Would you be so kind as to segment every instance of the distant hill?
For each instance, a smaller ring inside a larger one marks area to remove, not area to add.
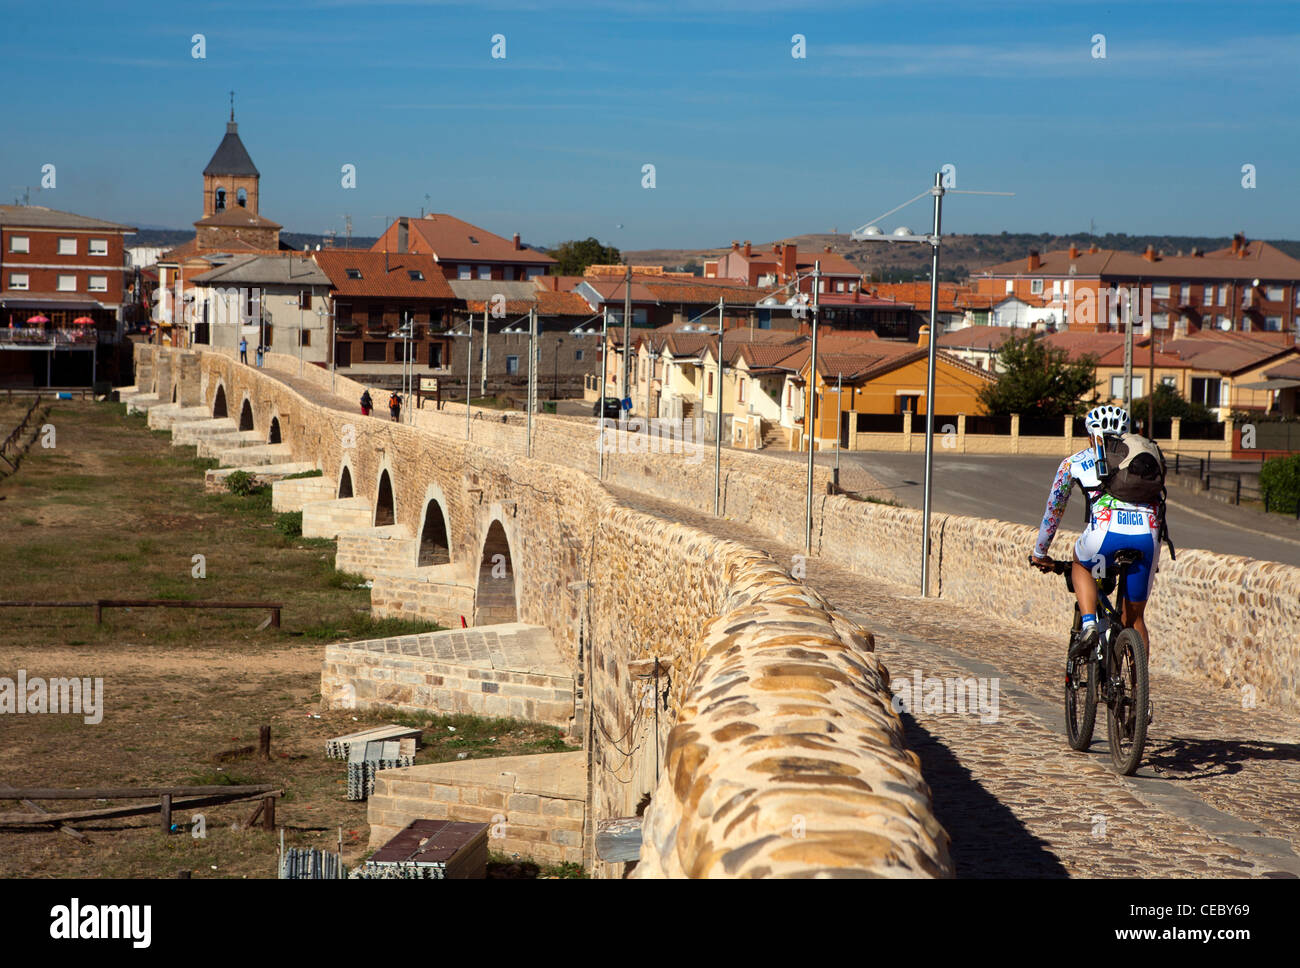
[[[1103,248],[1141,253],[1149,245],[1168,255],[1188,253],[1194,248],[1209,251],[1231,245],[1231,237],[1148,236],[1114,233],[1094,237],[1085,233],[1062,235],[1003,232],[999,234],[945,235],[941,249],[940,276],[942,281],[959,281],[989,266],[1026,257],[1030,249],[1047,250],[1067,248],[1072,242],[1084,249],[1094,243]],[[827,245],[879,281],[905,281],[929,279],[930,249],[922,245],[892,245],[854,241],[846,234],[812,233],[786,239],[797,244],[801,254],[822,251]],[[669,268],[682,268],[700,273],[703,260],[724,254],[729,246],[706,249],[660,249],[629,251],[623,254],[633,263],[663,265]],[[1266,240],[1291,256],[1300,258],[1300,241]],[[763,245],[770,247],[771,240],[764,240]]]
[[[149,228],[141,229],[127,239],[127,246],[158,246],[166,248],[175,246],[194,238],[194,230]],[[319,243],[323,249],[329,238],[327,235],[281,231],[282,241],[300,251],[305,244],[314,250]],[[353,236],[350,242],[343,238],[336,238],[333,244],[337,247],[348,245],[352,248],[369,248],[378,239],[375,237]]]

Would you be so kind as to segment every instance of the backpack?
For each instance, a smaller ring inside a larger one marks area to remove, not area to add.
[[[1162,453],[1154,441],[1135,433],[1127,433],[1117,436],[1108,436],[1109,446],[1105,454],[1109,471],[1101,480],[1101,489],[1093,495],[1084,489],[1089,505],[1089,512],[1097,494],[1104,493],[1126,503],[1155,506],[1157,510],[1159,525],[1159,539],[1169,546],[1171,560],[1176,560],[1175,547],[1169,535],[1165,516],[1167,491],[1165,485],[1167,465]]]

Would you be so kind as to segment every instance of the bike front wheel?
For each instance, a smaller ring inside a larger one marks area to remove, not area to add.
[[[1131,775],[1137,770],[1143,754],[1147,732],[1147,712],[1149,697],[1148,666],[1147,650],[1141,636],[1135,629],[1127,628],[1118,633],[1112,648],[1114,677],[1112,681],[1113,694],[1108,705],[1107,728],[1112,760],[1117,770],[1123,775]]]
[[[1098,665],[1090,655],[1074,659],[1067,659],[1066,679],[1064,693],[1065,717],[1067,739],[1071,748],[1077,751],[1085,751],[1089,748],[1094,730],[1097,707],[1097,689]],[[1081,624],[1079,612],[1076,605],[1074,624],[1069,644],[1073,646]]]

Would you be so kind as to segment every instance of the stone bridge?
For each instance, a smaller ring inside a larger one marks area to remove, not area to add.
[[[1028,529],[1002,523],[937,515],[930,550],[933,600],[913,595],[921,526],[918,512],[827,495],[825,472],[818,470],[814,555],[803,560],[804,475],[797,465],[744,452],[724,453],[723,515],[712,517],[713,473],[700,454],[653,452],[637,434],[621,437],[598,478],[594,430],[584,421],[536,417],[530,458],[521,415],[466,416],[463,405],[416,411],[413,426],[358,414],[359,384],[272,353],[263,371],[238,363],[231,354],[139,347],[128,404],[225,465],[211,479],[242,466],[273,482],[277,510],[302,510],[304,534],[337,538],[337,567],[372,578],[374,614],[433,620],[452,631],[329,646],[323,658],[322,702],[514,716],[563,726],[582,752],[414,767],[382,773],[369,807],[373,844],[420,815],[499,823],[508,848],[544,859],[582,860],[604,876],[789,876],[978,876],[982,874],[1300,873],[1293,783],[1300,782],[1296,674],[1300,666],[1300,569],[1189,550],[1161,571],[1162,592],[1150,609],[1157,724],[1173,724],[1178,735],[1152,738],[1152,769],[1128,781],[1100,767],[1100,757],[1069,753],[1061,736],[1057,670],[1071,607],[1063,588],[1022,566]],[[929,683],[1002,683],[1000,709],[929,709],[920,688]],[[636,865],[598,859],[596,829],[603,820],[643,814],[643,841]],[[879,642],[889,642],[896,691],[915,680],[918,698],[908,715],[895,712]],[[1115,865],[1127,837],[1144,846],[1146,867]],[[1213,725],[1222,749],[1187,753],[1189,739]],[[1194,789],[1169,782],[1169,772],[1201,781]],[[321,469],[320,478],[279,479],[306,469]],[[1111,821],[1109,840],[1096,834],[1098,815]]]

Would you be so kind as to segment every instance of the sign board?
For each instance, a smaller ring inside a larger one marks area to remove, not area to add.
[[[626,411],[630,411],[632,408],[632,401],[630,397],[625,397],[621,402],[621,407]]]
[[[420,377],[420,388],[422,392],[438,393],[438,378],[434,377]]]

